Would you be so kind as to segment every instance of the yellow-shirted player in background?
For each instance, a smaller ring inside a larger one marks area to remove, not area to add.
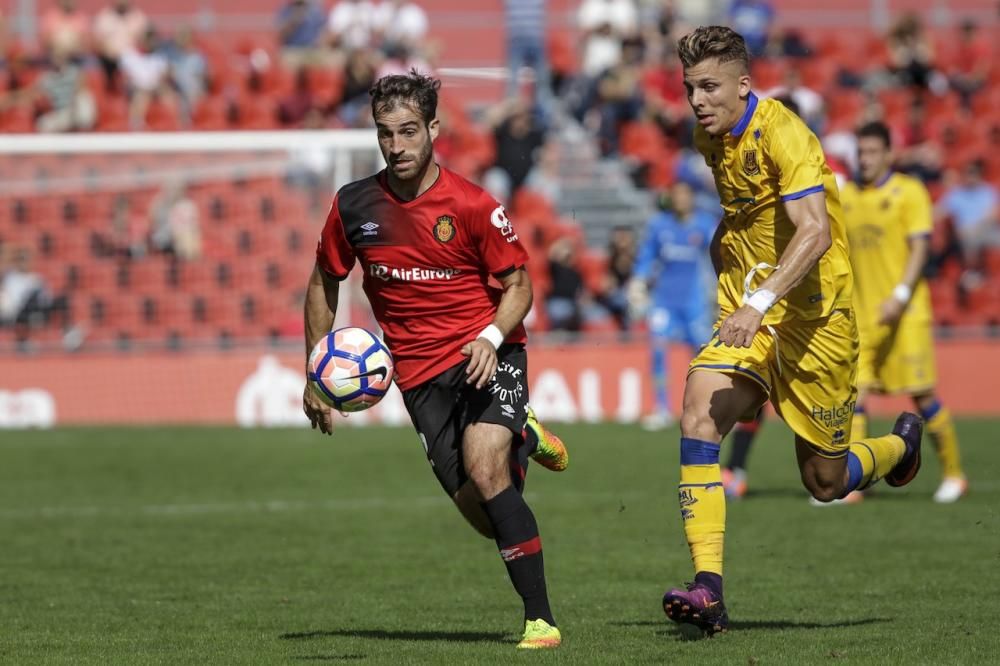
[[[663,597],[663,608],[670,619],[708,633],[726,630],[728,617],[723,600],[722,571],[725,505],[719,462],[720,442],[738,420],[750,420],[768,398],[795,434],[795,449],[803,483],[815,499],[828,502],[867,487],[882,477],[892,486],[906,485],[919,471],[922,422],[916,414],[901,414],[891,435],[850,443],[849,438],[857,394],[858,335],[852,307],[852,280],[837,185],[816,137],[797,116],[776,100],[760,100],[752,93],[745,39],[727,27],[700,27],[679,40],[678,53],[684,67],[684,85],[697,121],[695,145],[713,171],[724,214],[710,248],[718,277],[720,315],[715,335],[690,364],[681,418],[679,505],[696,575],[686,590],[670,589]]]
[[[841,197],[855,279],[854,300],[861,344],[858,381],[859,393],[851,435],[852,442],[866,437],[865,399],[868,393],[905,394],[911,396],[924,421],[937,451],[943,479],[933,499],[944,504],[958,500],[968,488],[960,463],[958,443],[951,417],[935,394],[936,374],[932,329],[932,314],[929,291],[921,275],[927,259],[932,222],[932,205],[928,192],[919,179],[893,172],[890,133],[884,124],[877,122],[865,125],[857,131],[859,171],[857,182],[849,182],[843,187]]]

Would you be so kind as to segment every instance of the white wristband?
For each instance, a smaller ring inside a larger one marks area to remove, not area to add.
[[[904,305],[908,303],[912,295],[912,289],[905,284],[900,283],[895,286],[892,292],[893,297],[899,302]]]
[[[749,298],[745,300],[745,305],[748,305],[762,314],[766,314],[769,309],[773,306],[777,299],[777,297],[775,293],[765,289],[759,289],[752,293]]]
[[[498,327],[492,324],[491,324],[481,331],[477,337],[486,339],[497,350],[504,341],[505,337]]]

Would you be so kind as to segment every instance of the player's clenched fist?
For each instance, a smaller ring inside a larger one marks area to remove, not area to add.
[[[759,330],[764,315],[750,306],[744,305],[724,320],[719,332],[719,338],[723,345],[733,347],[750,347],[754,337]]]
[[[463,346],[461,350],[462,354],[470,358],[466,371],[468,384],[475,384],[477,389],[483,388],[493,377],[498,365],[496,350],[490,342],[484,338],[479,338]]]
[[[303,408],[306,415],[309,419],[313,429],[320,429],[323,434],[332,434],[332,409],[320,401],[311,387],[307,384],[304,391],[303,400]]]

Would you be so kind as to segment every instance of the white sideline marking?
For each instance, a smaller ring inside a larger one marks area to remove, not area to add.
[[[277,500],[234,502],[121,506],[55,506],[13,509],[0,509],[0,519],[126,516],[175,516],[235,513],[273,513],[309,510],[352,511],[415,509],[450,505],[451,501],[444,494],[432,496],[387,498],[383,497],[348,499],[335,499],[320,501],[293,501]],[[591,499],[608,501],[648,499],[647,493],[571,493],[545,493],[545,501],[560,502],[567,500]],[[524,495],[530,503],[541,500],[540,494],[529,492]]]

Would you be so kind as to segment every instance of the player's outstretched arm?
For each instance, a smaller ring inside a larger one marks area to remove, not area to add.
[[[499,279],[504,291],[493,321],[475,340],[463,346],[461,352],[470,358],[466,371],[468,376],[467,383],[476,385],[478,390],[489,382],[496,370],[498,364],[496,353],[498,347],[512,330],[519,325],[530,310],[533,299],[532,285],[526,270],[522,266]]]
[[[883,324],[890,325],[895,324],[906,310],[914,289],[922,274],[929,256],[929,238],[925,235],[914,235],[909,237],[908,244],[909,254],[901,277],[889,298],[881,304],[879,321]]]
[[[309,354],[317,342],[332,329],[339,298],[339,283],[327,275],[319,266],[315,266],[307,285],[304,310],[306,367],[308,368]],[[325,434],[332,434],[332,410],[320,401],[309,385],[307,380],[303,396],[303,408],[314,429],[318,428]]]
[[[719,336],[723,344],[738,347],[749,347],[762,322],[764,314],[773,303],[782,298],[794,287],[802,281],[832,244],[829,220],[827,216],[825,194],[818,192],[801,198],[784,202],[786,213],[797,229],[779,260],[779,266],[759,287],[752,298],[723,322]]]

